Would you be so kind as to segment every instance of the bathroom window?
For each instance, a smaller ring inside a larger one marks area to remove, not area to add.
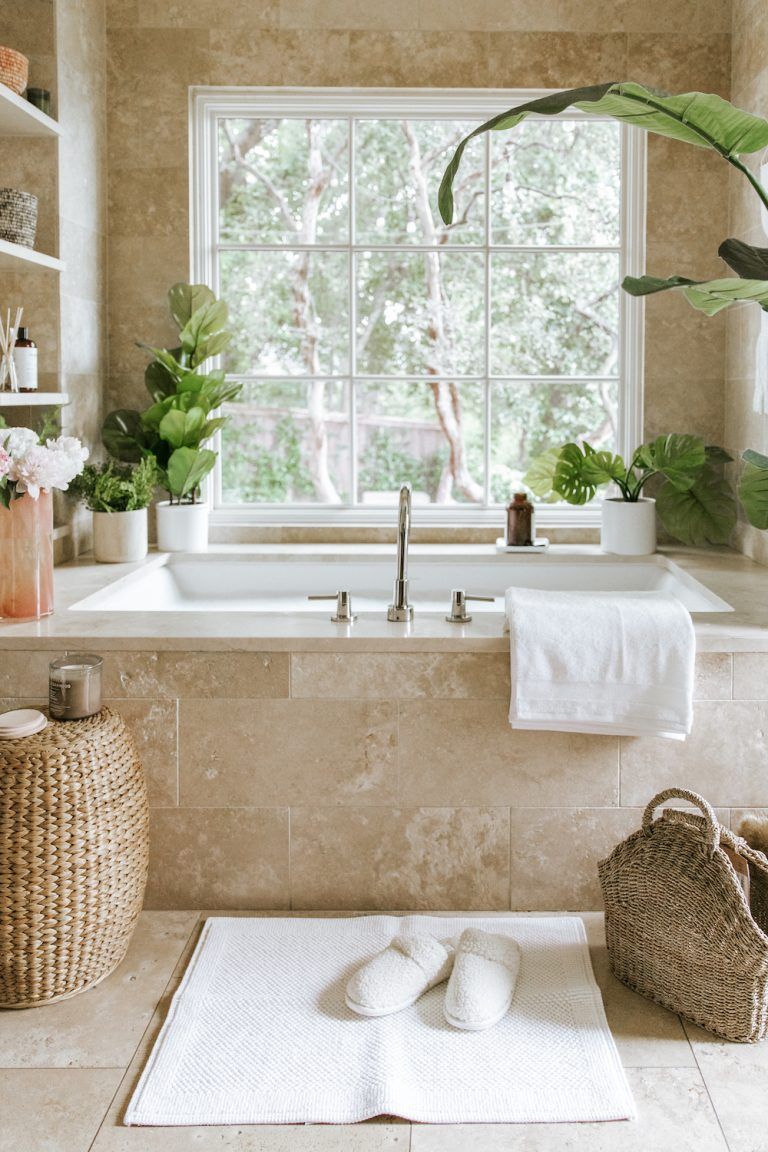
[[[468,146],[457,183],[455,223],[445,227],[435,206],[440,177],[459,140],[478,123],[533,94],[529,92],[353,90],[195,89],[192,93],[193,272],[228,301],[234,337],[224,367],[245,385],[222,435],[214,496],[217,509],[255,519],[388,520],[400,483],[411,480],[416,503],[437,522],[491,520],[517,487],[534,457],[570,438],[584,436],[595,446],[625,451],[640,423],[640,306],[618,290],[622,275],[642,270],[644,135],[614,123],[581,117],[529,120],[513,133],[486,134]],[[568,507],[559,518],[586,514]]]

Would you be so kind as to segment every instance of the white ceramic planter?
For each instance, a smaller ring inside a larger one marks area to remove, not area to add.
[[[93,523],[94,554],[96,561],[104,563],[138,562],[147,555],[148,530],[147,508],[124,512],[93,512]]]
[[[602,507],[601,536],[601,548],[603,552],[629,556],[647,555],[656,552],[656,513],[655,500],[648,498],[642,498],[636,502],[629,502],[622,499],[609,498],[604,501]]]
[[[160,551],[173,552],[205,552],[208,547],[208,505],[203,502],[192,504],[172,504],[164,500],[156,505],[157,523],[157,546]]]

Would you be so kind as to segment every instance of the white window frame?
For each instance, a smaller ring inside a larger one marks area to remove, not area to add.
[[[418,118],[483,121],[512,106],[548,93],[542,89],[419,89],[220,87],[192,87],[189,91],[190,234],[190,270],[192,282],[204,282],[218,293],[219,279],[216,239],[218,216],[218,162],[217,123],[220,118],[346,116],[351,112],[364,118]],[[211,521],[216,525],[292,524],[317,525],[373,525],[392,522],[392,508],[353,507],[319,504],[222,506],[221,470],[218,462],[207,493],[212,505]],[[643,423],[643,356],[644,302],[620,291],[620,312],[618,450],[626,456],[641,442]],[[621,124],[621,192],[620,275],[643,276],[645,266],[646,170],[646,133]],[[499,523],[499,506],[454,505],[418,507],[418,524],[431,526],[486,525]],[[558,504],[539,506],[538,525],[553,527],[593,527],[599,523],[599,509]],[[554,246],[552,251],[601,251],[600,247]],[[541,246],[512,245],[504,250],[539,250]],[[488,473],[489,436],[486,428],[486,477]],[[569,118],[586,118],[577,110],[569,110]],[[354,211],[354,189],[350,187],[350,211]],[[346,243],[339,250],[351,251]]]

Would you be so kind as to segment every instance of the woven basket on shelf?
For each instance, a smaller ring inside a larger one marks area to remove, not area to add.
[[[30,193],[8,188],[0,188],[0,238],[10,242],[30,247],[34,247],[37,223],[38,198]]]
[[[751,1043],[768,1036],[768,858],[718,823],[712,808],[700,795],[683,789],[669,789],[656,795],[644,812],[642,826],[598,865],[605,903],[607,948],[614,974],[630,988],[730,1040]],[[685,810],[666,811],[654,821],[655,808],[670,798],[684,799],[697,806],[705,815]],[[749,873],[749,900],[738,874]]]
[[[148,810],[144,775],[130,734],[120,716],[107,709],[82,721],[52,722],[39,735],[15,740],[0,740],[0,1007],[23,1008],[66,998],[93,986],[109,974],[124,957],[142,904],[148,862]]]
[[[0,83],[4,84],[17,94],[21,94],[27,88],[29,61],[22,53],[8,47],[0,46]]]

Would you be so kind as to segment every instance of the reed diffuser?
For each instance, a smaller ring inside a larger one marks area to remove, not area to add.
[[[5,326],[0,315],[0,391],[19,392],[18,378],[14,356],[14,351],[23,315],[23,307],[17,307],[13,326],[11,322],[11,308],[7,309],[6,321]]]

